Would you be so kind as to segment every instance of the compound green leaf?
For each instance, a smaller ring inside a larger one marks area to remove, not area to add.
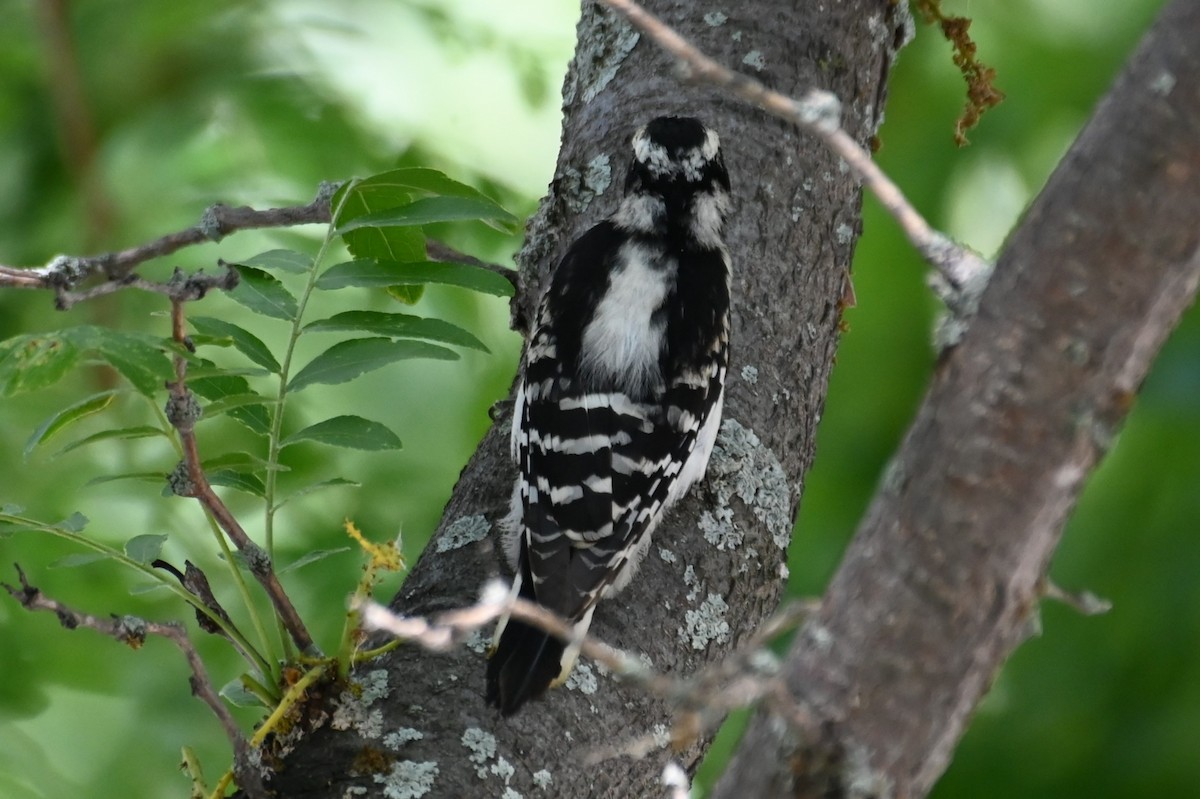
[[[246,266],[236,267],[241,277],[235,290],[228,292],[228,296],[251,310],[264,315],[286,321],[293,321],[300,310],[296,299],[277,278],[262,270]]]
[[[73,568],[89,564],[103,560],[110,559],[111,555],[99,552],[85,552],[83,553],[73,553],[65,556],[49,564],[47,568]]]
[[[385,338],[366,338],[340,342],[314,358],[290,381],[289,390],[299,390],[313,384],[335,384],[349,381],[365,373],[397,361],[416,358],[427,358],[445,360],[456,360],[460,356],[452,350],[422,341],[410,340],[393,340]]]
[[[59,381],[80,361],[83,352],[67,337],[61,332],[55,333],[16,336],[0,343],[0,396],[7,397],[47,387]]]
[[[244,377],[233,375],[214,375],[207,377],[189,379],[188,385],[197,395],[214,403],[229,397],[242,396],[253,393],[248,382]],[[270,434],[271,418],[267,405],[240,405],[226,410],[229,416],[241,423],[253,432],[262,435]]]
[[[339,223],[335,232],[340,235],[366,227],[377,228],[420,226],[435,223],[471,220],[477,220],[498,223],[509,229],[515,226],[519,220],[496,203],[481,195],[477,197],[434,196],[416,200],[408,204],[369,213]]]
[[[324,549],[312,551],[306,554],[279,570],[278,574],[283,575],[297,570],[306,566],[323,560],[335,555],[350,551],[351,547],[340,547],[332,549]]]
[[[25,457],[29,456],[35,448],[79,420],[102,411],[110,405],[118,392],[114,389],[92,395],[57,412],[44,421],[27,440],[24,450]]]
[[[124,546],[125,554],[131,559],[140,563],[147,564],[159,557],[163,545],[167,539],[167,535],[153,534],[142,534],[129,539]]]
[[[385,228],[375,227],[365,227],[358,230],[353,230],[341,235],[354,258],[376,258],[401,261],[420,260],[426,257],[424,233],[419,229],[396,227]],[[412,200],[411,192],[391,183],[382,183],[370,178],[346,184],[334,198],[333,206],[340,209],[335,224],[344,224],[351,220],[371,213],[409,204]]]
[[[265,486],[262,480],[255,475],[230,469],[223,469],[208,474],[209,481],[212,485],[228,487],[248,493],[259,498],[265,498]]]
[[[354,415],[343,415],[322,421],[305,428],[287,437],[282,443],[283,448],[302,441],[311,441],[346,448],[370,451],[392,450],[401,448],[401,441],[395,433],[383,424]]]
[[[65,332],[79,348],[93,352],[113,367],[140,393],[146,396],[153,396],[162,391],[166,382],[175,377],[171,361],[167,354],[169,345],[162,339],[152,336],[88,325],[70,329]]]
[[[277,374],[281,371],[280,365],[265,343],[255,335],[237,325],[213,317],[197,316],[190,319],[191,324],[199,333],[216,338],[229,338],[234,346],[252,361],[272,373]]]
[[[487,352],[487,347],[476,337],[462,328],[440,319],[425,318],[407,314],[366,311],[346,311],[322,320],[315,321],[305,326],[304,332],[351,331],[398,338],[416,338],[467,347]]]
[[[277,509],[294,500],[312,493],[330,488],[343,487],[357,488],[361,487],[361,483],[343,478],[333,478],[308,485],[299,489],[276,504]]]
[[[514,294],[513,284],[504,276],[483,268],[461,263],[428,261],[405,263],[367,259],[361,259],[331,266],[317,280],[316,287],[323,290],[333,290],[350,287],[388,287],[400,285],[416,285],[433,283],[458,286],[494,296],[509,297]]]
[[[302,274],[307,272],[312,268],[313,260],[311,256],[295,251],[284,249],[273,249],[230,265],[235,266],[247,266],[269,270],[274,270],[296,274]]]
[[[159,428],[151,426],[136,426],[134,427],[103,430],[71,443],[54,453],[55,457],[96,442],[108,440],[129,440],[159,436],[166,437],[165,433]]]

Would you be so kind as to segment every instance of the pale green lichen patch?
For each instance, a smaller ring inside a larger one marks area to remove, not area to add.
[[[383,785],[383,794],[386,799],[419,799],[427,795],[432,789],[439,771],[438,765],[432,761],[419,762],[404,760],[394,764],[388,774],[374,774],[374,782]]]
[[[711,27],[719,27],[725,24],[728,19],[727,15],[719,11],[714,11],[705,14],[703,17],[704,22]]]
[[[381,709],[371,710],[370,705],[388,694],[388,675],[385,669],[376,669],[355,678],[357,692],[348,690],[343,692],[334,702],[334,708],[330,723],[333,728],[339,730],[353,730],[365,739],[378,739],[383,733],[383,718]]]
[[[1177,81],[1174,75],[1169,72],[1164,70],[1153,80],[1150,86],[1151,91],[1162,96],[1166,96],[1170,94],[1174,87]]]
[[[868,30],[871,40],[871,49],[876,52],[887,49],[892,33],[889,27],[884,21],[882,14],[875,13],[868,16],[866,20]]]
[[[468,637],[466,641],[467,648],[476,653],[482,653],[486,652],[490,644],[491,639],[490,635],[480,630],[474,630]]]
[[[653,727],[651,732],[654,743],[659,748],[666,748],[671,742],[671,732],[669,727],[663,723],[656,723]]]
[[[890,776],[873,768],[868,750],[861,746],[850,746],[842,770],[842,782],[846,799],[890,799],[895,796],[894,786]]]
[[[563,105],[568,106],[580,99],[585,105],[591,103],[615,77],[626,58],[639,41],[641,35],[618,14],[597,10],[589,12],[597,15],[593,35],[580,40],[563,92]]]
[[[743,543],[743,533],[733,524],[733,512],[731,507],[721,506],[712,511],[704,511],[701,515],[698,525],[705,539],[719,550],[734,550]]]
[[[565,685],[568,690],[577,690],[581,693],[587,695],[595,694],[598,688],[598,680],[591,664],[583,661],[577,663],[566,681]]]
[[[466,729],[461,738],[461,743],[469,752],[469,761],[475,764],[477,776],[481,779],[486,779],[488,775],[487,763],[496,756],[496,740],[494,736],[479,728],[473,727]]]
[[[733,419],[724,419],[708,468],[708,481],[718,500],[718,507],[727,507],[734,496],[738,497],[767,528],[775,544],[784,549],[790,541],[791,525],[791,495],[783,468],[773,451],[764,446],[756,434]]]
[[[675,553],[664,547],[659,547],[659,555],[661,560],[666,563],[673,563],[677,562],[677,557]]]
[[[545,790],[552,784],[552,773],[545,769],[541,769],[532,775],[532,779],[535,786],[540,789]]]
[[[612,169],[608,154],[601,153],[593,158],[588,164],[583,176],[583,185],[595,195],[601,195],[609,188],[612,182]]]
[[[600,154],[591,159],[582,173],[576,167],[568,166],[563,168],[561,183],[561,192],[565,202],[571,210],[580,213],[584,212],[595,198],[605,192],[612,183],[612,172],[610,158],[605,154]]]
[[[442,552],[451,551],[482,540],[487,536],[491,528],[490,523],[481,515],[473,515],[458,518],[447,528],[446,532],[437,539],[436,552]]]
[[[748,52],[742,59],[742,63],[757,71],[762,71],[766,66],[766,62],[764,54],[760,51],[756,49]]]
[[[744,381],[752,385],[757,383],[758,377],[758,370],[755,366],[747,365],[741,369],[741,376]]]
[[[365,674],[358,682],[361,689],[360,698],[363,704],[368,706],[388,694],[388,672],[384,669],[375,669]]]
[[[507,783],[515,773],[515,769],[513,765],[502,756],[498,756],[495,763],[490,766],[490,772]]]
[[[393,750],[398,750],[406,744],[414,741],[421,740],[425,737],[423,733],[411,727],[403,727],[385,735],[383,738],[384,745]]]
[[[719,594],[710,593],[698,609],[687,611],[685,615],[686,627],[679,628],[678,632],[682,639],[696,650],[705,650],[712,641],[722,643],[729,639],[730,627],[725,617],[729,606]]]
[[[382,735],[384,725],[382,711],[378,709],[374,709],[367,712],[362,718],[358,720],[354,726],[359,735],[367,739],[377,739]]]

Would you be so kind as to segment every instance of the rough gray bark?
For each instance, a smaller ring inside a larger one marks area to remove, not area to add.
[[[1070,509],[1126,414],[1158,348],[1195,296],[1200,273],[1200,3],[1177,0],[1164,11],[1006,246],[965,340],[940,362],[930,392],[825,597],[822,613],[798,635],[785,672],[790,689],[812,716],[805,730],[790,728],[766,713],[758,714],[714,797],[924,796],[944,770],[973,710],[1006,657],[1026,638],[1036,615],[1046,569]]]
[[[696,114],[721,133],[736,202],[729,238],[735,258],[733,356],[724,428],[707,480],[658,531],[635,585],[598,610],[591,630],[606,642],[647,655],[657,670],[685,675],[726,654],[777,607],[793,511],[809,464],[838,332],[841,300],[860,223],[858,189],[832,156],[772,118],[703,89],[681,85],[666,56],[599,7],[587,2],[578,30],[578,50],[565,85],[563,145],[550,194],[530,226],[522,258],[527,286],[540,285],[573,237],[614,209],[621,192],[628,138],[635,126],[660,113]],[[582,762],[587,752],[666,729],[673,718],[668,706],[584,663],[575,681],[506,721],[483,704],[483,646],[436,655],[408,645],[357,673],[364,696],[331,698],[329,723],[304,738],[282,762],[275,785],[283,796],[341,797],[362,787],[371,796],[500,796],[508,787],[525,796],[652,796],[660,794],[659,774],[669,755],[693,770],[707,745],[707,737],[673,754],[659,748],[640,761],[624,758],[590,766]],[[658,1],[647,7],[722,62],[746,70],[787,94],[822,87],[843,99],[846,129],[864,143],[879,124],[886,75],[908,11],[886,0],[855,0],[838,4],[765,0],[734,5],[718,16],[692,3]],[[413,569],[392,606],[406,614],[425,614],[473,603],[481,585],[498,571],[496,521],[504,515],[514,474],[507,455],[509,410],[506,406],[461,476],[435,539]],[[537,297],[531,290],[519,311],[528,314]]]

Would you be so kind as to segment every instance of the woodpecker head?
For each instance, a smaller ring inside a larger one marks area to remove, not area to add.
[[[615,218],[618,225],[629,230],[645,233],[663,229],[686,230],[705,246],[713,246],[719,238],[722,224],[729,205],[729,179],[721,152],[717,133],[707,128],[696,118],[667,116],[655,118],[635,132],[632,138],[633,157],[625,185],[626,197]]]
[[[632,139],[633,158],[626,184],[626,191],[637,190],[662,194],[684,191],[688,192],[705,191],[718,187],[728,191],[729,180],[721,153],[717,132],[707,129],[698,119],[687,117],[658,117],[636,131]]]

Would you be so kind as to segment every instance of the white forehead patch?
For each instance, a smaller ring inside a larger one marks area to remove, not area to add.
[[[633,146],[635,157],[640,163],[645,164],[656,177],[663,177],[671,174],[675,168],[665,147],[650,140],[644,127],[635,132],[633,140]]]
[[[700,181],[704,167],[715,158],[719,150],[719,136],[715,131],[707,130],[704,142],[700,146],[691,148],[681,153],[678,160],[673,160],[665,147],[651,140],[643,127],[636,132],[633,138],[633,147],[635,158],[647,167],[655,177],[668,177],[681,175],[690,182]]]

